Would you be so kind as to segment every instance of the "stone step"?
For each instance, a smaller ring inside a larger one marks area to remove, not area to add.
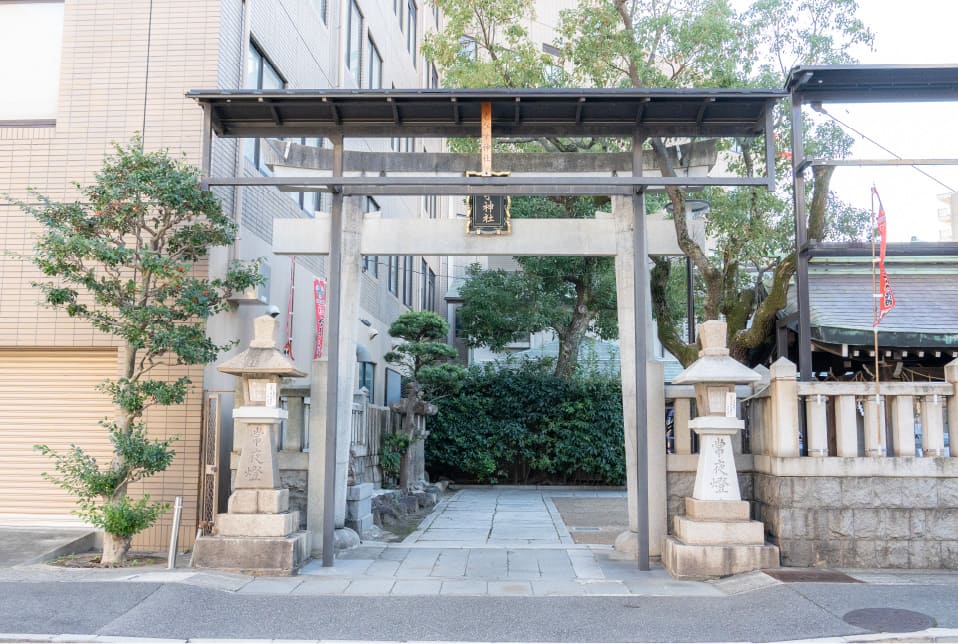
[[[703,579],[727,576],[757,570],[779,567],[779,550],[777,546],[767,544],[757,545],[708,545],[686,544],[669,535],[664,542],[663,563],[669,572],[678,579]]]
[[[280,514],[218,514],[214,526],[214,534],[218,536],[231,537],[284,537],[297,531],[299,526],[299,511]]]
[[[756,521],[704,521],[694,520],[684,516],[676,516],[674,525],[676,538],[687,544],[702,545],[760,545],[765,543],[764,523]]]

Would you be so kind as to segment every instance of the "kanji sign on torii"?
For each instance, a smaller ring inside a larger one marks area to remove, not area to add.
[[[615,255],[622,358],[622,381],[630,520],[640,569],[645,569],[666,533],[664,417],[661,375],[647,376],[649,301],[647,254],[680,254],[673,239],[654,231],[650,241],[645,212],[645,191],[664,187],[747,186],[774,187],[773,105],[784,93],[761,90],[499,90],[340,91],[190,91],[204,109],[203,173],[206,185],[275,186],[288,191],[325,191],[333,194],[330,216],[274,221],[273,247],[276,254],[328,255],[328,360],[314,363],[312,405],[326,404],[326,422],[324,439],[310,442],[309,530],[322,531],[323,565],[332,565],[334,530],[340,505],[336,480],[345,481],[352,389],[352,322],[357,318],[361,255]],[[613,195],[613,216],[590,219],[519,220],[512,223],[511,235],[466,235],[457,220],[389,219],[362,214],[356,196],[393,195]],[[343,150],[345,137],[477,137],[480,133],[485,109],[492,136],[610,137],[631,140],[631,153],[499,155],[502,168],[512,171],[509,176],[496,176],[477,156],[438,153],[370,154]],[[766,177],[646,176],[642,142],[649,137],[740,137],[766,135]],[[296,159],[277,159],[272,177],[211,177],[212,132],[222,137],[326,137],[334,144],[331,151],[305,151]]]

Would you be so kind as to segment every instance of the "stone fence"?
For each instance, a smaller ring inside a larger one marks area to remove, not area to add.
[[[734,447],[743,498],[752,501],[752,517],[765,522],[768,538],[781,548],[782,565],[899,568],[958,568],[958,448],[950,443],[951,428],[958,427],[958,360],[945,367],[945,382],[890,382],[879,385],[877,397],[874,383],[842,382],[797,382],[795,364],[781,358],[769,370],[757,369],[764,381],[738,388],[740,411],[747,428]],[[691,495],[697,458],[688,422],[694,415],[694,398],[690,387],[668,386],[665,394],[673,410],[673,433],[667,465],[669,526],[674,515],[683,511],[682,498]]]

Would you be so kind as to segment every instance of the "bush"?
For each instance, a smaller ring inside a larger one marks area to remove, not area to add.
[[[486,483],[623,484],[625,479],[624,440],[620,382],[615,378],[594,374],[558,379],[539,363],[525,361],[505,369],[492,366],[471,368],[459,388],[442,399],[437,416],[426,420],[430,433],[425,446],[427,467],[433,477],[446,476],[456,480]]]

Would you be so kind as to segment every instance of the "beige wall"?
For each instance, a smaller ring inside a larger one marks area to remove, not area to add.
[[[149,4],[115,0],[67,0],[65,8],[58,106],[55,128],[0,127],[0,189],[18,198],[26,198],[28,186],[59,200],[76,197],[70,182],[88,183],[114,141],[125,141],[143,126]],[[216,52],[219,28],[219,3],[212,0],[167,0],[153,4],[145,138],[147,148],[167,147],[175,153],[185,152],[189,161],[199,161],[200,110],[182,95],[188,88],[216,86]],[[41,276],[23,256],[30,255],[38,227],[31,218],[10,205],[0,205],[0,347],[41,348],[108,346],[112,339],[94,333],[87,324],[74,322],[66,316],[38,306],[38,293],[30,284]],[[197,386],[186,404],[166,411],[159,410],[148,413],[149,430],[156,436],[179,435],[174,464],[168,471],[138,486],[156,499],[170,500],[182,494],[185,504],[180,543],[189,544],[195,534],[196,494],[201,408],[202,370],[194,369],[189,372]],[[160,548],[169,540],[169,515],[136,541],[139,547]],[[182,369],[169,369],[171,378],[187,373]],[[56,422],[56,411],[51,409],[51,422]]]

